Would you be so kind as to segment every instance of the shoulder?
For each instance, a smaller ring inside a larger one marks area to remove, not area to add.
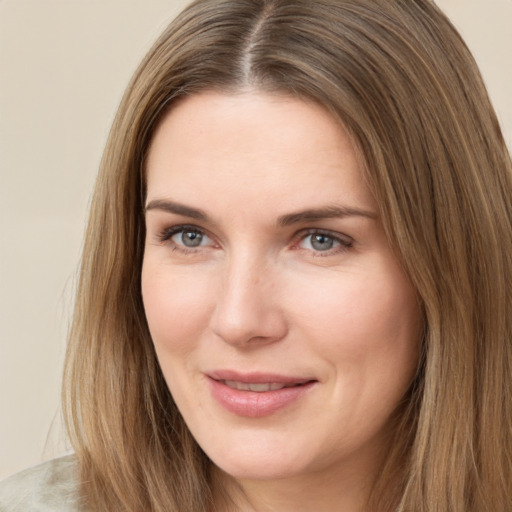
[[[77,512],[81,510],[78,503],[78,475],[76,459],[73,454],[43,463],[39,465],[25,470],[8,478],[0,483],[0,512]]]

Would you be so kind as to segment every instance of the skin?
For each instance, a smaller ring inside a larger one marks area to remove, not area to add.
[[[236,511],[361,511],[388,443],[391,416],[411,384],[418,363],[420,315],[417,296],[389,246],[379,216],[379,208],[365,182],[353,147],[343,128],[319,105],[290,97],[246,91],[239,94],[201,93],[181,101],[166,115],[154,134],[148,157],[147,235],[142,274],[142,289],[146,315],[159,362],[172,395],[194,437],[216,466],[213,480],[235,504]],[[208,373],[219,369],[271,373],[314,379],[314,383],[302,397],[274,413],[255,418],[242,417],[225,409],[212,396]],[[292,214],[318,209],[317,216]],[[202,211],[203,217],[180,206]],[[228,509],[218,495],[220,510]]]

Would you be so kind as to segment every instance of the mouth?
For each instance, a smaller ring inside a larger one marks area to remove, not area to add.
[[[208,379],[212,396],[219,405],[229,412],[236,415],[251,418],[257,418],[271,415],[294,404],[298,406],[319,382],[315,379],[260,373],[242,374],[231,371],[219,371],[208,374]]]
[[[301,386],[312,381],[307,381],[292,383],[289,384],[276,382],[258,383],[243,382],[232,380],[219,380],[217,381],[223,384],[231,389],[241,391],[248,391],[252,392],[261,393],[280,390],[286,388],[296,387]]]

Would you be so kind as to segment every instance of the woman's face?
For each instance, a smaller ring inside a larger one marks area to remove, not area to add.
[[[142,290],[146,315],[159,362],[173,398],[197,442],[218,467],[239,480],[260,480],[304,476],[335,471],[372,471],[385,444],[391,416],[409,387],[418,363],[420,316],[417,296],[389,247],[374,199],[365,182],[348,135],[321,106],[296,99],[253,92],[233,95],[208,92],[180,101],[161,122],[154,136],[147,160],[148,186],[146,209],[147,235],[142,273]]]

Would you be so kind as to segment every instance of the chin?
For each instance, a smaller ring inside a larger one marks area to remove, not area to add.
[[[267,442],[237,443],[233,442],[226,451],[212,450],[212,453],[207,453],[215,465],[226,474],[238,480],[274,480],[290,478],[311,471],[314,462],[303,449],[283,440],[277,440],[273,443],[267,440]]]
[[[278,480],[292,478],[303,473],[305,468],[301,468],[300,465],[285,461],[276,461],[274,457],[269,456],[267,457],[259,457],[258,459],[236,460],[231,459],[219,461],[216,465],[221,471],[238,481],[259,481]]]

